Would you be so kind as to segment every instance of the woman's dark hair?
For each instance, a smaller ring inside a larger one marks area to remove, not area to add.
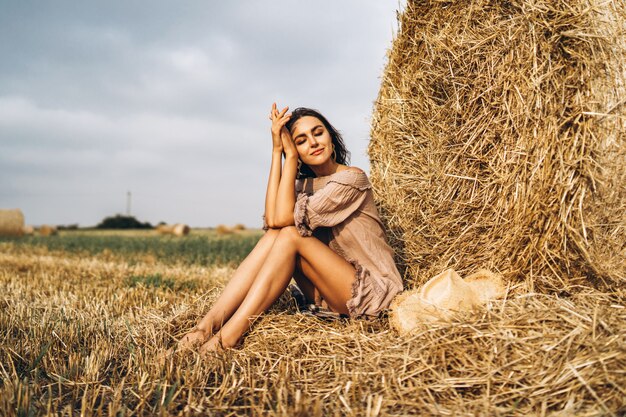
[[[349,165],[350,161],[350,152],[347,150],[341,135],[328,121],[324,116],[314,109],[300,107],[293,110],[290,120],[285,124],[290,133],[293,126],[297,120],[305,116],[311,116],[320,120],[330,134],[334,148],[336,157],[335,161],[340,164]],[[301,163],[297,178],[315,177],[315,174],[308,165]]]

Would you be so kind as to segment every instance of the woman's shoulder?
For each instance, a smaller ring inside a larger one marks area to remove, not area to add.
[[[295,184],[296,192],[298,193],[303,192],[310,194],[315,192],[333,183],[346,186],[350,186],[362,190],[372,188],[366,173],[361,169],[357,167],[345,167],[345,168],[327,176],[319,177],[310,177],[297,179]]]
[[[354,187],[363,190],[371,188],[371,185],[368,178],[366,173],[361,169],[357,167],[346,167],[345,169],[338,171],[330,176],[328,182],[333,182]]]
[[[361,169],[357,167],[351,166],[347,167],[343,169],[338,171],[330,176],[331,177],[341,177],[362,178],[367,178],[367,174]]]
[[[343,170],[337,172],[339,173],[348,171],[346,172],[349,172],[355,174],[365,175],[366,177],[366,174],[361,168],[353,166],[348,166],[343,169]]]

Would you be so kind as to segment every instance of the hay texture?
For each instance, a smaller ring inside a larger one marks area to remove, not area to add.
[[[405,268],[409,286],[419,284],[446,268],[453,268],[463,275],[480,267],[503,273],[505,280],[525,279],[531,290],[554,291],[580,284],[614,287],[624,281],[626,190],[625,44],[626,8],[624,1],[568,0],[561,1],[525,0],[503,1],[470,0],[454,1],[409,1],[400,16],[400,30],[392,45],[373,116],[370,146],[371,179],[382,216],[387,225],[394,246]]]
[[[49,252],[13,242],[0,244],[0,324],[3,339],[0,345],[0,415],[29,415],[148,416],[348,416],[571,417],[624,416],[626,409],[626,325],[626,311],[622,297],[588,289],[566,297],[537,293],[517,295],[494,301],[482,313],[444,323],[425,323],[408,336],[398,337],[383,320],[324,320],[297,312],[293,302],[286,296],[256,321],[240,347],[204,359],[196,354],[175,355],[164,365],[156,359],[177,342],[214,303],[234,271],[234,267],[194,265],[151,263],[87,256],[80,252]],[[129,277],[157,275],[173,279],[176,290],[166,286],[128,285]]]
[[[22,211],[18,209],[0,209],[0,236],[22,236],[24,227],[24,217]]]

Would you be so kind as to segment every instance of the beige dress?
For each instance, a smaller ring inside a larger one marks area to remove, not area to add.
[[[353,265],[356,270],[356,278],[352,286],[352,296],[347,303],[348,310],[351,317],[366,315],[375,316],[389,307],[393,297],[403,289],[401,278],[393,259],[393,253],[387,242],[384,229],[375,205],[369,180],[363,170],[347,169],[328,176],[296,180],[296,203],[294,209],[295,225],[301,236],[309,236],[313,235],[328,244],[330,248]]]

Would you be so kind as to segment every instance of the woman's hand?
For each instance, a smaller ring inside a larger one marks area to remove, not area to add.
[[[287,114],[288,107],[286,107],[279,112],[277,108],[276,103],[273,102],[269,118],[272,122],[271,130],[272,136],[273,150],[282,152],[284,148],[282,137],[282,132],[286,129],[285,125],[291,116],[291,114]]]
[[[281,136],[280,134],[283,149],[286,157],[293,157],[298,158],[298,153],[295,144],[290,133],[286,127],[281,128]]]

